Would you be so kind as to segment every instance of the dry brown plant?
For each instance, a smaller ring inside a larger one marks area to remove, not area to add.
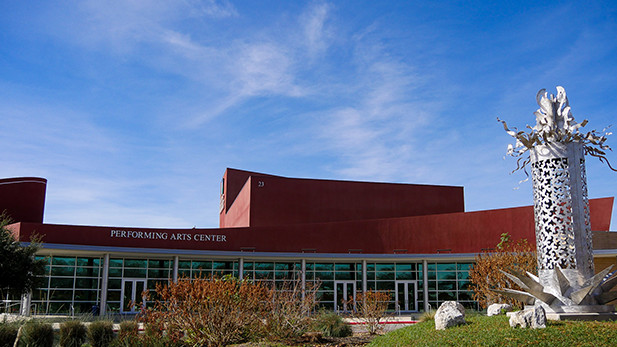
[[[174,340],[180,340],[192,346],[222,346],[243,341],[263,331],[264,325],[263,317],[268,314],[270,307],[269,300],[273,297],[270,288],[262,283],[243,281],[229,276],[221,278],[203,278],[191,279],[183,278],[174,283],[156,286],[156,297],[153,307],[144,310],[140,316],[143,321],[164,331]]]
[[[494,303],[506,303],[516,307],[522,308],[523,303],[495,292],[495,289],[507,288],[518,290],[523,290],[505,276],[500,270],[507,272],[511,268],[523,273],[528,272],[533,274],[537,274],[537,263],[535,247],[524,238],[515,242],[510,242],[510,236],[507,234],[502,234],[501,240],[494,251],[478,254],[475,259],[475,263],[469,272],[469,277],[471,284],[470,288],[474,291],[474,298],[483,309]]]
[[[265,317],[266,327],[266,333],[270,339],[284,339],[298,337],[307,331],[311,323],[311,315],[317,303],[316,296],[320,284],[318,282],[312,283],[306,283],[304,291],[302,289],[302,282],[298,280],[296,281],[288,281],[280,283],[278,288],[272,288],[270,292],[269,308]]]
[[[383,327],[382,323],[387,319],[388,315],[386,314],[389,302],[392,296],[390,292],[378,291],[368,291],[363,293],[358,291],[354,300],[352,297],[349,301],[350,307],[353,307],[353,317],[363,323],[367,331],[370,335],[374,335],[381,331]]]

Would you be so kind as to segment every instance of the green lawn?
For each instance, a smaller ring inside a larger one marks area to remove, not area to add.
[[[510,328],[507,316],[488,317],[480,315],[467,317],[467,325],[451,328],[444,331],[436,331],[433,321],[420,323],[393,331],[377,338],[368,346],[508,346],[568,346],[572,347],[585,346],[617,346],[617,322],[585,322],[563,321],[557,322],[549,321],[546,329],[530,329]]]

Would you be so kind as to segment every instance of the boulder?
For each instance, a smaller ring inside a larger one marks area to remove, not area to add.
[[[459,303],[455,301],[446,301],[440,306],[436,312],[434,317],[436,330],[444,330],[447,328],[463,324],[465,324],[465,311],[463,306]]]
[[[512,311],[512,309],[511,305],[507,304],[492,304],[488,307],[487,311],[487,315],[490,316],[494,316],[502,314],[502,312],[508,312]]]
[[[522,328],[533,328],[531,329],[546,328],[546,316],[544,308],[540,305],[536,305],[532,308],[528,308],[524,310],[512,313],[510,316],[509,323],[512,328],[516,328],[518,325]]]

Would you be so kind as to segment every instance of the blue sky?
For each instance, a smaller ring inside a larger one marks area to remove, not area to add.
[[[617,121],[617,2],[429,1],[201,1],[74,1],[40,2],[3,1],[0,5],[0,140],[2,159],[0,177],[37,176],[48,178],[45,223],[158,227],[217,227],[218,221],[219,180],[227,167],[295,177],[452,185],[465,186],[466,209],[470,211],[532,204],[531,182],[519,184],[525,174],[510,175],[516,160],[504,157],[507,144],[513,142],[496,120],[497,116],[520,128],[535,123],[535,95],[542,87],[554,92],[557,85],[565,86],[576,121],[590,120],[587,130],[600,129]],[[593,158],[586,159],[590,198],[617,195],[617,174]],[[607,157],[617,165],[617,156],[612,151]],[[616,134],[607,143],[617,148]]]

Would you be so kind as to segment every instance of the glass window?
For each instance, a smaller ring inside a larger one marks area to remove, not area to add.
[[[335,265],[335,271],[355,271],[354,266],[354,264],[350,263],[338,263],[336,264]]]
[[[377,263],[376,266],[376,271],[394,271],[394,264],[383,264]]]
[[[109,260],[109,267],[121,268],[123,265],[123,259],[115,259],[113,258]]]
[[[98,287],[98,278],[77,278],[75,281],[75,288],[90,289],[97,289]],[[108,281],[108,285],[109,287],[109,283]]]
[[[53,257],[52,260],[52,265],[57,265],[74,266],[75,264],[75,257]]]
[[[73,288],[73,278],[51,278],[50,285],[51,288]]]
[[[77,258],[77,266],[81,266],[98,267],[101,265],[101,259],[99,258]]]
[[[456,265],[451,263],[438,263],[437,266],[437,270],[440,271],[456,271]]]
[[[122,269],[120,268],[110,268],[108,272],[108,276],[111,277],[122,277]]]
[[[59,300],[66,301],[70,301],[72,300],[73,292],[72,290],[54,290],[50,292],[50,300],[57,301],[61,301]]]
[[[252,262],[244,262],[243,265],[243,269],[246,270],[253,270],[253,267],[254,263]]]
[[[334,264],[330,263],[315,263],[315,271],[333,271],[334,269]]]
[[[125,278],[132,277],[139,277],[141,278],[146,277],[146,269],[142,268],[125,268],[124,271],[124,276]]]
[[[457,269],[460,271],[469,271],[473,265],[472,263],[458,263],[457,265]]]
[[[397,263],[395,266],[397,272],[402,271],[415,271],[415,264],[405,264]]]
[[[51,270],[51,276],[73,276],[74,274],[74,267],[57,267],[53,266]]]
[[[125,259],[124,262],[124,267],[127,268],[146,268],[147,264],[146,260],[142,259]]]
[[[193,261],[192,264],[192,268],[195,269],[209,270],[212,269],[212,262],[210,261]]]
[[[170,260],[165,260],[149,259],[148,262],[148,268],[153,268],[166,269],[170,268],[171,263]]]
[[[76,276],[83,277],[98,277],[99,275],[99,268],[82,267],[78,267],[76,270]]]
[[[273,270],[274,268],[274,263],[266,262],[268,263],[262,262],[256,262],[255,265],[255,270],[268,271]]]
[[[184,261],[179,261],[178,267],[181,269],[190,269],[191,267],[191,261],[186,261],[182,260]]]
[[[293,263],[276,263],[275,266],[275,270],[293,270]]]

